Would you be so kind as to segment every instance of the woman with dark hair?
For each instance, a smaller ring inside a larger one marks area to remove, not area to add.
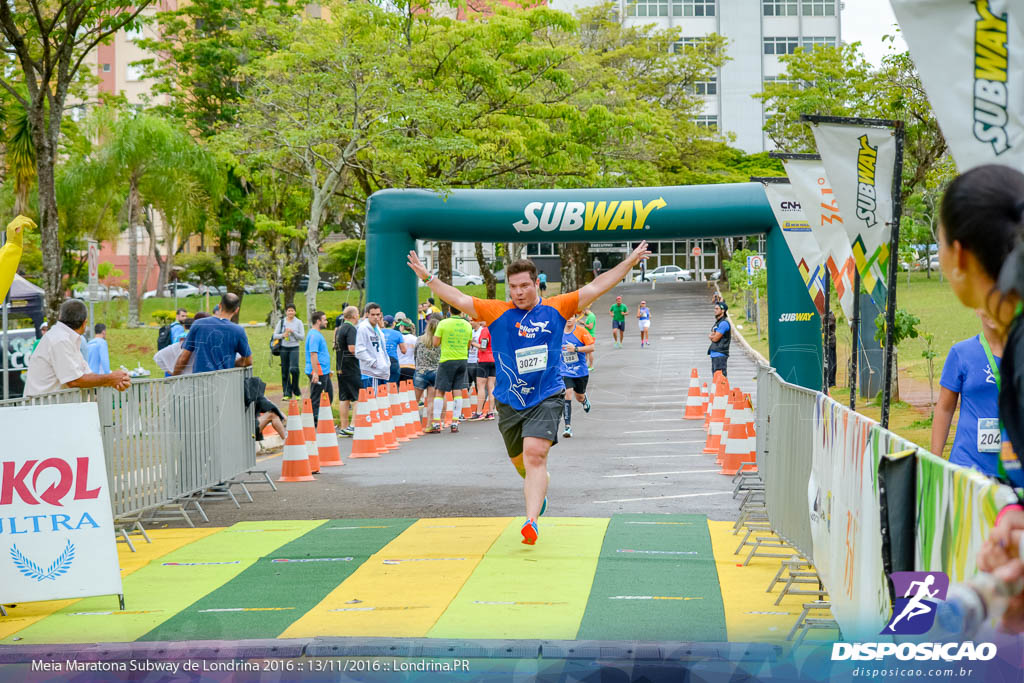
[[[993,369],[999,392],[999,417],[1002,438],[997,463],[1000,479],[1009,483],[1021,472],[1020,453],[1024,452],[1024,319],[1021,303],[1024,285],[1024,174],[1005,166],[985,164],[959,176],[950,184],[942,200],[938,233],[940,265],[962,305],[984,311],[991,320],[996,334],[1004,343],[1003,356],[998,367]],[[983,571],[992,573],[1009,584],[1024,577],[1024,563],[1020,558],[1021,535],[1024,531],[1024,506],[1020,501],[1000,511],[993,529],[978,555],[978,566]],[[1012,598],[1002,621],[1003,627],[1018,632],[1024,630],[1024,592]]]

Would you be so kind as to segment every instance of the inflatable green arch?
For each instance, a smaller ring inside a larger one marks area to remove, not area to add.
[[[416,239],[474,242],[592,242],[686,239],[704,237],[732,237],[762,233],[767,235],[768,292],[770,361],[783,379],[819,391],[822,383],[821,321],[769,206],[762,184],[755,183],[688,186],[560,190],[454,190],[445,196],[431,191],[388,189],[374,193],[368,200],[366,223],[367,234],[368,298],[381,304],[385,311],[416,311],[418,282],[405,263],[407,252],[414,249]]]

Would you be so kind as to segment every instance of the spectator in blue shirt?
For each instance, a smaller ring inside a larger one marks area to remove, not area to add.
[[[187,333],[184,323],[188,318],[188,312],[182,308],[176,310],[176,321],[170,326],[171,344],[176,343],[185,337]]]
[[[711,342],[708,351],[711,361],[712,376],[716,371],[721,371],[723,376],[727,376],[727,367],[731,338],[731,326],[727,316],[728,305],[723,301],[714,303],[715,323],[708,337]]]
[[[540,291],[542,295],[546,292],[547,286],[547,276],[544,271],[540,271],[538,278],[539,285]]]
[[[174,375],[181,375],[191,358],[195,357],[193,370],[195,374],[237,367],[248,367],[252,365],[252,355],[244,328],[230,320],[237,313],[240,306],[240,299],[236,294],[226,293],[222,298],[213,316],[196,320],[192,325],[182,345],[182,351],[175,364]]]
[[[333,388],[331,378],[331,368],[330,355],[327,343],[321,331],[326,324],[326,314],[322,311],[315,311],[310,320],[310,329],[305,340],[305,368],[306,374],[310,381],[310,398],[312,402],[314,425],[318,424],[320,402],[322,393],[326,391],[329,399],[329,403],[333,404]]]
[[[106,339],[106,326],[102,323],[97,323],[94,327],[94,338],[88,342],[87,349],[87,361],[91,371],[96,374],[110,374],[109,351]]]
[[[386,350],[390,360],[389,383],[395,383],[399,382],[401,370],[399,360],[399,350],[403,354],[407,352],[402,333],[394,328],[395,317],[388,315],[383,318],[384,326],[381,331],[384,337]]]

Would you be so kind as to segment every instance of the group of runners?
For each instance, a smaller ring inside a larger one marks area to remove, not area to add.
[[[478,377],[482,346],[487,347],[495,369],[493,396],[499,429],[512,465],[524,481],[526,519],[521,530],[524,544],[534,545],[539,537],[538,518],[546,511],[549,475],[546,466],[549,449],[558,442],[560,420],[565,420],[564,437],[571,437],[572,402],[579,402],[586,413],[591,409],[586,392],[595,340],[585,324],[595,324],[589,308],[593,302],[620,282],[632,268],[651,254],[645,240],[617,266],[596,276],[591,282],[577,290],[542,299],[540,275],[534,263],[526,259],[514,261],[506,268],[506,287],[510,301],[475,298],[438,279],[425,268],[414,251],[408,254],[408,265],[430,290],[454,309],[453,316],[437,326],[442,349],[448,344],[459,352],[458,362],[446,369],[443,354],[436,384],[440,392],[441,378],[452,375],[451,390],[460,389],[453,414],[461,411],[461,391],[468,379],[469,349],[476,350]],[[432,432],[439,431],[443,399],[434,398]],[[473,343],[474,329],[470,320],[477,321],[489,338],[487,344]],[[441,330],[446,322],[451,330]]]

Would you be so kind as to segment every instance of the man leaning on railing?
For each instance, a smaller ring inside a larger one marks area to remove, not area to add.
[[[58,323],[40,340],[29,362],[25,384],[24,395],[28,397],[54,392],[66,388],[89,388],[105,386],[113,387],[119,391],[126,391],[132,383],[126,371],[119,370],[105,374],[92,373],[80,349],[81,336],[85,331],[88,315],[86,305],[78,299],[67,299],[60,306]]]

